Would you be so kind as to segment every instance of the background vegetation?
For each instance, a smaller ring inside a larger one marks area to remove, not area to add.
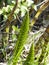
[[[44,1],[38,0],[0,0],[0,65],[1,63],[5,63],[7,65],[49,65],[49,0],[42,0]],[[5,64],[1,64],[3,65]]]

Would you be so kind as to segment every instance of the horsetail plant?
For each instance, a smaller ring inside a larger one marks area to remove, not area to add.
[[[29,53],[26,59],[23,64],[24,65],[34,65],[34,43],[32,43],[31,46]]]
[[[29,12],[27,12],[22,23],[22,25],[20,29],[19,35],[17,41],[17,43],[15,45],[13,55],[10,62],[10,59],[8,63],[10,65],[16,65],[17,62],[22,51],[27,38],[29,29]]]

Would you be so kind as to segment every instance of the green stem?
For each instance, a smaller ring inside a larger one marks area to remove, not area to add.
[[[29,13],[27,12],[25,17],[22,23],[22,25],[20,29],[20,33],[16,44],[15,45],[13,56],[11,60],[10,62],[9,60],[9,65],[16,65],[17,62],[22,51],[27,38],[28,33],[29,29]]]
[[[34,43],[32,43],[28,56],[27,56],[26,60],[23,65],[34,65]]]

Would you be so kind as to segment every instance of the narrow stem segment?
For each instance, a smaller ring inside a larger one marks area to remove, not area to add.
[[[34,43],[32,43],[28,56],[27,56],[26,60],[23,65],[34,65]]]
[[[37,12],[30,25],[31,26],[33,26],[41,13],[49,6],[49,0],[48,0],[42,5],[41,5]]]

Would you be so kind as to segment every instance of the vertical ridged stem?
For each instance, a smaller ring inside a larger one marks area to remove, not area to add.
[[[30,49],[29,53],[24,63],[22,64],[25,65],[34,65],[34,43],[32,43]]]
[[[16,65],[17,62],[23,49],[25,43],[28,35],[29,27],[29,12],[27,12],[22,23],[22,26],[21,26],[18,38],[17,43],[15,45],[14,49],[13,56],[11,60],[11,63],[9,60],[10,64],[8,65]]]

